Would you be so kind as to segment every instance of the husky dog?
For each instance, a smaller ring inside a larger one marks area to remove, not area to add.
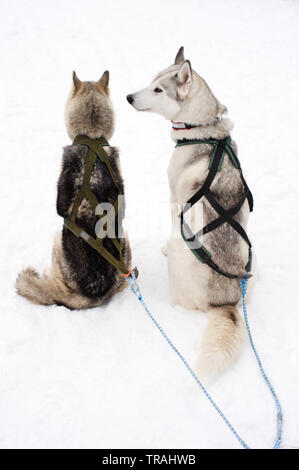
[[[188,309],[200,309],[208,314],[209,322],[203,337],[199,362],[196,368],[202,378],[210,379],[216,374],[225,370],[236,359],[242,348],[244,336],[244,324],[238,312],[237,306],[241,297],[241,290],[237,279],[230,279],[219,274],[206,265],[201,263],[188,248],[180,233],[178,215],[187,201],[202,185],[207,176],[211,153],[213,149],[212,145],[206,144],[183,145],[175,149],[169,164],[168,173],[172,207],[173,233],[180,235],[169,239],[166,250],[168,260],[169,280],[172,302]],[[191,67],[190,61],[184,59],[184,51],[181,47],[175,58],[175,63],[158,74],[148,87],[127,96],[127,100],[136,110],[154,112],[172,121],[172,137],[175,142],[196,139],[223,139],[230,135],[232,124],[230,120],[221,116],[227,111],[214,95],[206,83]],[[245,272],[245,266],[248,260],[248,246],[229,224],[225,223],[204,236],[204,244],[210,252],[215,263],[227,272],[237,275]],[[216,176],[210,189],[216,199],[226,210],[238,203],[243,190],[243,186],[239,170],[234,167],[226,154],[222,165],[222,169]],[[204,197],[195,207],[202,212],[202,227],[219,216]],[[249,207],[247,200],[234,218],[246,229]],[[231,142],[233,149],[237,151],[235,143]]]
[[[118,271],[96,251],[83,240],[77,237],[65,226],[62,231],[54,240],[51,269],[41,277],[34,269],[29,267],[20,273],[16,282],[16,288],[18,293],[35,303],[46,305],[56,304],[65,306],[71,309],[81,309],[97,306],[108,300],[116,293],[124,289],[127,283]],[[81,82],[74,71],[72,89],[66,104],[65,113],[66,126],[69,136],[72,140],[78,135],[85,135],[92,139],[103,137],[110,139],[114,131],[114,114],[109,95],[109,72],[106,70],[98,82]],[[84,169],[84,160],[88,151],[87,145],[73,144],[64,148],[62,168],[58,184],[57,211],[60,216],[64,218],[70,215],[74,200],[82,185]],[[113,204],[118,196],[118,192],[107,170],[98,159],[95,163],[91,179],[91,188],[98,201]],[[90,236],[94,236],[97,218],[93,209],[88,201],[84,198],[77,212],[76,220]],[[117,149],[113,147],[105,147],[114,174],[119,188],[123,194],[123,182],[119,165],[119,157]],[[128,240],[125,239],[122,252],[125,264],[129,267],[131,262],[131,252]],[[118,257],[118,253],[110,238],[105,237],[102,244],[114,257]]]

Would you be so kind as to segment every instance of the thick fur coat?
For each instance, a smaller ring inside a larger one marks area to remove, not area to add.
[[[47,305],[54,304],[63,305],[72,309],[86,308],[96,306],[108,300],[116,293],[125,288],[126,282],[118,270],[83,240],[77,237],[67,228],[63,227],[62,233],[57,235],[54,241],[51,269],[45,272],[42,277],[32,268],[25,269],[18,276],[16,285],[18,293],[24,296],[33,302]],[[86,135],[91,138],[98,138],[102,136],[109,139],[113,133],[114,125],[114,117],[108,89],[109,75],[106,71],[98,82],[82,82],[73,73],[73,86],[66,107],[65,117],[67,129],[72,140],[77,135]],[[61,174],[58,182],[57,213],[64,218],[70,215],[74,201],[82,185],[83,179],[85,158],[89,149],[85,145],[73,144],[64,148]],[[118,196],[118,191],[104,163],[97,159],[94,166],[90,183],[91,189],[99,202],[114,204]],[[95,227],[98,219],[90,203],[84,198],[78,210],[76,221],[89,235],[95,237]],[[121,193],[125,192],[119,164],[119,157],[117,149],[113,147],[104,147],[107,153]],[[119,255],[111,240],[107,237],[103,239],[103,246],[117,259]],[[129,243],[126,238],[123,249],[124,262],[130,268],[131,260],[131,253]],[[123,209],[120,217],[124,216]],[[118,229],[116,224],[116,236]]]
[[[199,261],[190,250],[181,236],[179,214],[190,197],[201,187],[209,172],[209,164],[213,146],[206,144],[194,144],[175,148],[168,167],[168,175],[171,198],[173,232],[166,249],[168,264],[170,291],[172,302],[189,309],[200,309],[208,314],[209,322],[203,338],[197,370],[201,378],[208,380],[217,373],[224,370],[237,358],[243,345],[244,333],[244,325],[237,308],[241,295],[239,280],[226,278]],[[222,139],[230,135],[232,124],[230,120],[222,117],[226,109],[213,94],[206,82],[191,67],[190,60],[185,60],[182,47],[175,58],[175,63],[158,74],[147,87],[126,97],[136,110],[154,112],[180,125],[184,123],[193,127],[172,131],[171,135],[174,141],[215,138]],[[225,223],[207,234],[200,240],[212,255],[213,261],[225,271],[238,275],[244,273],[248,258],[248,246],[229,224]],[[223,162],[222,170],[215,178],[210,189],[217,201],[226,209],[233,207],[239,201],[244,189],[240,173],[233,165],[226,154]],[[189,224],[194,233],[219,216],[205,198],[204,198],[192,208],[193,215]],[[234,218],[246,229],[249,212],[248,204],[247,200]],[[233,149],[237,152],[236,144],[232,142]]]

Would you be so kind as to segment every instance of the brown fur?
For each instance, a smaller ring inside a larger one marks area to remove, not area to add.
[[[65,306],[71,309],[82,309],[98,306],[126,287],[127,283],[121,274],[100,255],[82,240],[77,238],[67,229],[63,229],[62,235],[58,234],[54,240],[52,255],[52,264],[50,270],[41,276],[31,267],[24,269],[18,276],[16,283],[16,289],[18,293],[34,303],[46,305],[56,304]],[[73,86],[66,105],[65,119],[68,132],[71,139],[78,135],[84,134],[91,138],[97,138],[103,136],[108,140],[114,131],[114,116],[109,96],[109,74],[106,70],[98,82],[81,82],[73,71]],[[82,185],[84,162],[87,150],[86,146],[78,145],[72,145],[64,149],[63,165],[58,185],[57,212],[64,218],[70,213],[75,195]],[[100,163],[96,162],[90,184],[92,191],[100,197],[105,198],[98,202],[107,202],[112,203],[117,195],[117,191],[110,177],[104,172]],[[93,237],[95,216],[92,208],[88,201],[84,199],[81,204],[77,213],[77,220],[81,221],[82,225]],[[111,147],[107,150],[119,187],[123,189],[123,182],[121,176],[117,149]],[[129,269],[131,265],[131,251],[128,239],[126,237],[122,253],[126,265]],[[113,248],[108,238],[102,241],[108,250]]]
[[[109,72],[105,71],[100,80],[96,82],[91,81],[81,82],[74,72],[73,75],[73,86],[66,105],[65,120],[68,133],[72,141],[76,135],[82,134],[87,135],[91,138],[96,138],[103,135],[109,140],[114,132],[114,115],[111,102],[109,96]]]
[[[77,286],[73,283],[74,285],[66,284],[65,280],[70,276],[69,267],[64,259],[60,233],[57,234],[54,240],[52,255],[52,263],[50,272],[46,273],[41,277],[34,268],[28,267],[19,273],[16,283],[16,287],[18,294],[22,295],[32,302],[37,304],[48,305],[56,304],[65,306],[70,309],[84,309],[98,306],[105,302],[107,298],[112,296],[119,292],[123,291],[127,286],[125,279],[118,272],[117,281],[107,296],[100,299],[91,299],[82,295],[76,291]],[[129,266],[131,263],[131,251],[129,243],[127,245],[127,252],[125,257],[125,261]]]

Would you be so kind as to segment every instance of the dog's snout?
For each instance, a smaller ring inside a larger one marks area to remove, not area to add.
[[[129,103],[130,104],[132,104],[134,100],[134,98],[132,94],[130,94],[126,96],[127,100]]]

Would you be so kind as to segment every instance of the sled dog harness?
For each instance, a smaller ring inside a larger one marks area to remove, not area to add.
[[[70,216],[64,219],[64,225],[76,235],[85,241],[118,270],[122,273],[124,277],[131,275],[124,262],[122,254],[123,245],[123,241],[117,237],[110,238],[119,253],[119,259],[115,258],[103,245],[103,239],[99,237],[95,238],[86,233],[86,231],[76,223],[76,216],[80,205],[85,197],[88,200],[97,216],[97,207],[100,207],[100,203],[90,188],[90,182],[95,162],[99,158],[105,165],[118,192],[118,196],[121,195],[121,192],[111,166],[108,155],[103,148],[110,145],[104,137],[93,139],[83,135],[75,136],[73,143],[88,146],[88,152],[85,158],[83,181],[82,185],[74,201],[72,210]],[[113,209],[107,216],[107,224],[114,219],[120,210],[119,203],[119,199],[117,196]],[[105,210],[103,214],[98,216],[99,220],[103,217]]]
[[[247,278],[252,277],[250,273],[252,260],[252,245],[243,227],[233,217],[238,213],[247,199],[251,212],[253,209],[253,197],[244,178],[239,161],[231,145],[231,138],[229,136],[221,140],[211,138],[207,139],[182,140],[177,142],[176,147],[198,144],[208,144],[213,146],[213,150],[211,154],[208,174],[201,188],[188,200],[179,216],[180,218],[181,234],[188,247],[198,259],[220,274],[228,278],[235,279]],[[241,236],[248,246],[248,261],[245,268],[247,272],[240,275],[230,274],[219,267],[212,259],[211,253],[201,244],[198,249],[193,246],[195,241],[199,243],[198,237],[208,233],[222,225],[224,223],[228,223]],[[239,170],[244,189],[243,193],[238,203],[229,209],[225,209],[218,203],[210,189],[212,183],[217,174],[221,170],[225,154],[227,154],[235,168]],[[220,216],[208,224],[194,234],[184,218],[187,211],[203,197],[205,197],[216,212]]]

